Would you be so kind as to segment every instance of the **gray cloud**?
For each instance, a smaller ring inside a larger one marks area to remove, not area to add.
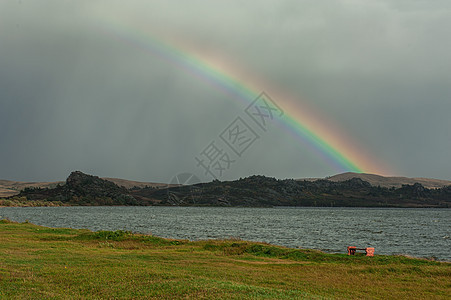
[[[179,172],[194,172],[203,175],[193,158],[235,118],[242,113],[245,106],[192,74],[170,63],[139,44],[119,38],[114,33],[114,27],[123,25],[185,45],[195,52],[229,62],[287,92],[322,112],[325,119],[331,118],[360,144],[365,146],[379,160],[393,166],[396,175],[451,178],[451,162],[448,157],[451,147],[451,100],[451,39],[451,4],[445,1],[245,1],[195,1],[94,1],[9,1],[0,3],[0,178],[23,180],[54,180],[64,178],[70,171],[79,169],[96,175],[165,182]],[[294,139],[281,128],[274,125],[226,174],[224,180],[260,173],[281,178],[327,176],[338,172],[305,144]]]

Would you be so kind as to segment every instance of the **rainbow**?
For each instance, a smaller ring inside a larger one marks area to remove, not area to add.
[[[337,124],[325,121],[321,114],[308,107],[304,104],[300,105],[300,101],[283,92],[277,90],[266,83],[258,82],[254,76],[249,76],[245,79],[239,77],[242,71],[231,68],[232,64],[226,64],[216,59],[196,55],[194,51],[188,51],[186,47],[176,46],[153,36],[138,28],[130,27],[123,23],[114,21],[106,21],[101,24],[105,31],[112,33],[122,41],[126,41],[155,54],[169,63],[190,73],[234,98],[248,105],[254,101],[264,90],[283,109],[284,115],[276,121],[296,139],[301,140],[320,156],[336,171],[343,172],[347,171],[361,173],[387,174],[387,168],[380,167],[382,164],[364,151],[362,147],[345,135],[343,131],[338,128]]]

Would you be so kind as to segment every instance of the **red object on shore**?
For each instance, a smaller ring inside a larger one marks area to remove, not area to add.
[[[366,255],[367,256],[372,256],[370,257],[374,256],[374,248],[371,248],[369,247],[365,249]]]
[[[348,255],[355,255],[356,251],[359,250],[364,250],[367,257],[368,256],[374,256],[374,251],[376,250],[372,247],[362,248],[357,248],[354,246],[349,246],[347,247],[348,253]]]

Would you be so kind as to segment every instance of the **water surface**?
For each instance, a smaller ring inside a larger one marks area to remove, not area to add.
[[[451,243],[451,209],[332,208],[234,208],[212,207],[54,207],[20,208],[0,207],[0,217],[22,222],[26,220],[39,225],[54,227],[87,228],[93,230],[115,230],[122,229],[169,238],[196,240],[205,239],[240,238],[245,240],[260,241],[291,247],[311,248],[336,253],[345,253],[347,246],[354,245],[360,247],[376,247],[376,254],[404,254],[419,257],[434,257],[438,259],[451,261],[450,247]]]

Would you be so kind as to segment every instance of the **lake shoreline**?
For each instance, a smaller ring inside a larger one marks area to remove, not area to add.
[[[0,276],[6,280],[0,280],[0,296],[15,298],[27,297],[46,298],[71,296],[77,298],[205,298],[213,297],[221,299],[266,297],[271,298],[358,298],[372,297],[381,298],[395,297],[399,299],[424,298],[446,299],[450,292],[449,279],[451,272],[451,263],[401,256],[379,255],[368,257],[361,254],[354,256],[343,254],[327,254],[317,250],[295,249],[235,239],[221,240],[191,241],[161,238],[149,235],[135,234],[123,230],[94,232],[86,229],[53,228],[3,220],[0,223]]]
[[[275,247],[279,247],[296,250],[300,250],[317,251],[327,255],[346,254],[346,251],[340,252],[329,252],[325,250],[309,248],[289,247],[281,245],[262,242],[244,240],[235,237],[231,237],[225,240],[233,240],[251,243],[262,243],[271,246]],[[413,255],[405,254],[379,254],[378,255],[376,251],[376,255],[388,256],[403,257],[410,259],[423,260],[433,262],[437,262],[450,263],[451,265],[451,260],[438,259],[434,257],[418,257]],[[50,227],[39,225],[32,223],[27,220],[23,222],[19,222],[13,221],[7,218],[1,219],[0,215],[0,224],[4,223],[25,224],[30,224],[34,226],[43,227],[52,229],[56,230],[61,229],[80,230],[81,231],[85,230],[92,231],[88,229],[73,228],[59,227]],[[120,230],[113,231],[105,230],[99,230],[97,231],[93,231],[94,233],[99,232],[127,232],[127,234],[135,235],[140,236],[151,236],[169,241],[174,240],[181,240],[179,239],[172,239],[167,237],[161,236],[157,236],[135,232]],[[198,242],[219,241],[217,242],[225,241],[222,239],[192,240],[188,239],[184,239],[180,241],[190,242],[194,243]],[[357,255],[362,255],[362,253],[357,253]]]
[[[114,205],[76,204],[47,201],[27,200],[24,202],[17,203],[7,199],[0,198],[0,208],[9,207],[196,207],[203,208],[207,207],[222,208],[293,208],[383,208],[406,209],[451,209],[451,207],[427,205],[414,205],[408,206],[386,205],[381,205],[355,206],[351,205],[347,206],[314,206],[306,205],[302,206],[268,205],[255,206],[237,205],[230,206],[224,205],[197,205],[193,204],[187,205],[154,204],[152,205]],[[4,205],[4,201],[11,201],[11,205]]]
[[[14,221],[23,222],[27,220],[32,223],[50,227],[83,228],[95,231],[104,230],[114,231],[119,229],[177,239],[197,240],[239,238],[243,240],[258,241],[294,248],[318,249],[330,253],[346,253],[346,246],[374,247],[377,254],[404,254],[416,257],[431,258],[450,261],[451,257],[447,250],[449,246],[449,227],[451,223],[449,210],[435,209],[363,208],[336,208],[324,207],[320,208],[306,207],[249,208],[231,207],[185,207],[177,206],[165,207],[161,206],[137,207],[125,206],[117,207],[105,206],[99,207],[74,206],[70,207],[8,207],[0,208],[0,218],[8,218]]]

